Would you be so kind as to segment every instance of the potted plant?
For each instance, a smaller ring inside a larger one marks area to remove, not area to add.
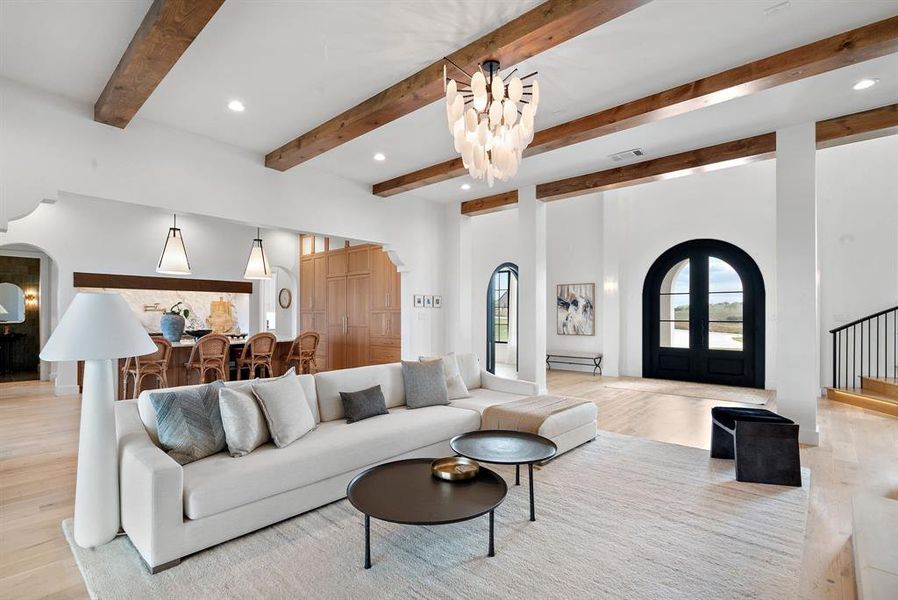
[[[184,303],[179,301],[163,314],[160,320],[160,327],[164,338],[170,342],[179,342],[185,329],[186,318],[190,317],[190,310],[182,305]]]

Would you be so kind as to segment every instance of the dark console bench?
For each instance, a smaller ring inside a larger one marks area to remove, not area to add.
[[[712,407],[712,429],[711,458],[735,459],[736,477],[737,481],[795,486],[802,486],[798,436],[799,426],[791,420],[765,409],[733,407]]]
[[[547,369],[551,369],[551,363],[576,365],[593,367],[593,375],[595,376],[597,371],[601,376],[602,372],[601,364],[603,355],[599,352],[592,352],[558,351],[560,352],[548,351],[546,357],[546,361]]]

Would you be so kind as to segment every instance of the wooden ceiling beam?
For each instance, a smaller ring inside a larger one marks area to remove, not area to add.
[[[536,190],[537,199],[551,201],[655,181],[767,159],[775,155],[775,132],[760,135],[593,173],[537,185]],[[817,149],[844,144],[898,132],[898,103],[878,108],[822,121],[816,124]]]
[[[898,16],[887,19],[762,59],[537,132],[532,142],[524,152],[525,158],[695,110],[830,71],[856,63],[880,57],[898,51]],[[373,185],[373,194],[386,197],[450,179],[466,174],[460,157]]]
[[[456,64],[470,73],[481,63],[488,59],[499,60],[504,68],[516,64],[626,13],[649,2],[651,0],[549,0],[448,56]],[[440,59],[414,74],[269,153],[265,159],[266,166],[283,171],[310,159],[436,101],[443,95],[442,75],[445,61]]]
[[[515,190],[507,192],[467,201],[461,203],[461,214],[468,216],[476,216],[501,211],[515,207],[518,201],[518,191]]]
[[[224,0],[155,0],[151,6],[96,103],[94,109],[94,121],[124,129],[151,94],[224,2]]]

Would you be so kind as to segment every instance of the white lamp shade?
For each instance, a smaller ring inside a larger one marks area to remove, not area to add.
[[[40,358],[45,361],[96,360],[111,359],[150,354],[156,351],[157,347],[123,298],[116,292],[79,292],[62,317],[40,354]]]
[[[184,275],[189,275],[191,272],[186,250],[180,228],[171,227],[165,241],[156,272],[163,274]]]
[[[272,275],[266,255],[262,246],[262,240],[258,238],[253,241],[245,272],[244,279],[270,279]]]

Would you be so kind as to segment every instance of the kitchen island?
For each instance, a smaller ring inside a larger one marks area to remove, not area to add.
[[[185,338],[178,342],[172,343],[172,353],[167,373],[168,385],[172,387],[199,383],[197,371],[192,369],[189,382],[185,366],[196,343],[192,338]],[[286,359],[293,341],[292,338],[278,338],[276,349],[272,359],[273,376],[280,376],[285,370]],[[247,338],[232,340],[230,346],[231,380],[236,379],[235,365]],[[125,359],[119,359],[116,373],[117,380],[116,391],[116,399],[127,399],[122,396],[121,381],[122,368],[125,364]],[[150,389],[158,387],[156,378],[149,376],[144,378],[143,389]],[[78,363],[78,383],[80,388],[82,381],[82,363]],[[133,397],[133,385],[129,382],[127,397]],[[247,379],[246,369],[241,378]]]

